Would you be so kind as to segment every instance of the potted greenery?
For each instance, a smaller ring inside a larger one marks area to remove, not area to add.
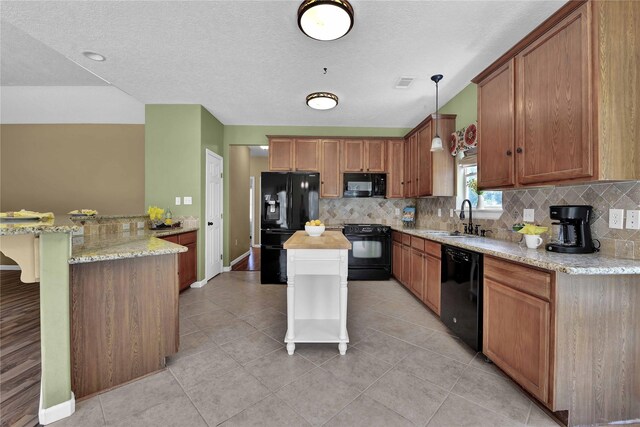
[[[476,209],[483,209],[484,207],[484,199],[483,194],[484,192],[478,189],[477,181],[474,177],[467,182],[467,186],[471,191],[477,195],[477,200]]]

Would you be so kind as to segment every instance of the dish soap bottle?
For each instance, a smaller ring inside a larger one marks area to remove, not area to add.
[[[172,214],[170,210],[170,209],[167,208],[165,214],[165,225],[170,226],[171,226],[173,222],[172,219]]]

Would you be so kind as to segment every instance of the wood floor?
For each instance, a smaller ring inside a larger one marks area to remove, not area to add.
[[[39,305],[39,283],[23,284],[19,279],[20,271],[0,271],[0,426],[38,426],[38,412],[40,385],[40,328]]]
[[[232,267],[232,271],[260,271],[260,248],[256,248],[252,247],[250,250],[250,254]]]

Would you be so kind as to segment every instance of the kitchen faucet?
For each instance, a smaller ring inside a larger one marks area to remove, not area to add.
[[[465,231],[463,231],[467,234],[473,234],[472,212],[472,205],[470,200],[468,199],[464,199],[461,206],[460,218],[461,220],[465,219],[464,208],[465,202],[469,204],[469,220],[468,225],[465,225]]]

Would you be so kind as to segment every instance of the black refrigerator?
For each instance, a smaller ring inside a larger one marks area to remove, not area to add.
[[[319,211],[319,173],[308,173],[265,172],[261,173],[261,284],[285,284],[287,280],[287,268],[286,251],[282,245],[298,230],[303,230],[306,222],[312,219],[318,219]]]

